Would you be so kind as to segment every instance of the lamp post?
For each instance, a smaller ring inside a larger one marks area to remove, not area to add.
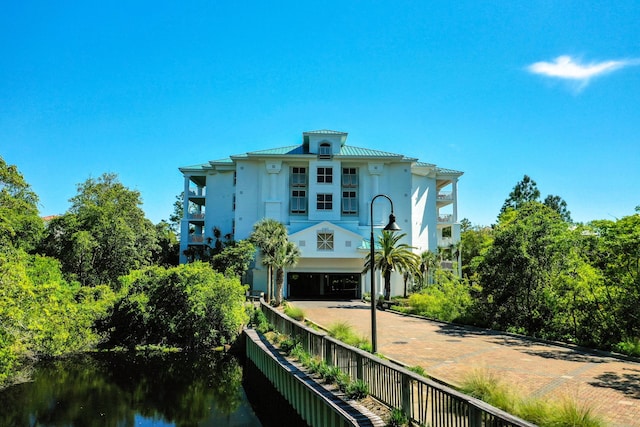
[[[384,230],[391,231],[398,231],[402,229],[396,224],[394,212],[393,203],[389,196],[382,194],[378,194],[372,198],[370,209],[370,261],[371,283],[371,323],[372,345],[372,353],[377,353],[377,337],[376,314],[376,297],[375,274],[375,261],[373,215],[373,209],[374,201],[379,197],[384,197],[391,203],[391,213],[389,216],[389,223],[384,228]]]

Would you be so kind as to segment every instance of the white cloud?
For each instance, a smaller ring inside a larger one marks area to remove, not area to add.
[[[536,62],[527,67],[530,72],[549,77],[582,82],[582,85],[586,85],[590,79],[622,68],[628,66],[640,64],[638,60],[612,60],[596,63],[582,64],[572,57],[567,55],[557,57],[553,62]]]

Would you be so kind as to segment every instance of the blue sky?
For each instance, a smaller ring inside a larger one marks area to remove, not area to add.
[[[565,198],[574,220],[612,219],[632,214],[640,199],[640,3],[636,1],[504,1],[500,2],[352,1],[316,2],[141,2],[4,2],[0,12],[0,155],[10,164],[16,164],[39,197],[42,215],[65,213],[79,183],[107,172],[117,173],[122,184],[141,192],[147,216],[154,222],[167,219],[184,184],[177,167],[207,162],[234,154],[301,143],[302,131],[329,129],[348,132],[350,145],[400,153],[465,173],[459,184],[459,215],[478,225],[492,224],[511,189],[526,173],[536,181],[543,197],[550,193]]]

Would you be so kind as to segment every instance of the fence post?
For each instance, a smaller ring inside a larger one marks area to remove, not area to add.
[[[324,346],[324,360],[327,365],[332,366],[334,365],[333,360],[332,354],[333,346],[331,342],[323,338]]]
[[[402,409],[409,419],[413,418],[411,399],[411,379],[408,375],[402,374],[402,387],[401,391],[402,395],[401,394],[402,400]]]
[[[482,411],[473,405],[469,404],[469,427],[482,427]]]
[[[364,380],[364,378],[363,355],[356,353],[356,379],[359,380]]]

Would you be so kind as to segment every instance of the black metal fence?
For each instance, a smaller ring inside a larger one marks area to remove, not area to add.
[[[488,426],[503,427],[513,426],[530,427],[534,425],[451,388],[417,374],[395,364],[364,351],[338,341],[324,333],[308,327],[302,323],[292,319],[261,301],[261,309],[276,330],[290,336],[302,345],[305,351],[324,360],[328,365],[337,366],[353,380],[359,379],[368,384],[370,395],[391,408],[400,408],[414,423],[435,427],[439,426],[472,427]]]

